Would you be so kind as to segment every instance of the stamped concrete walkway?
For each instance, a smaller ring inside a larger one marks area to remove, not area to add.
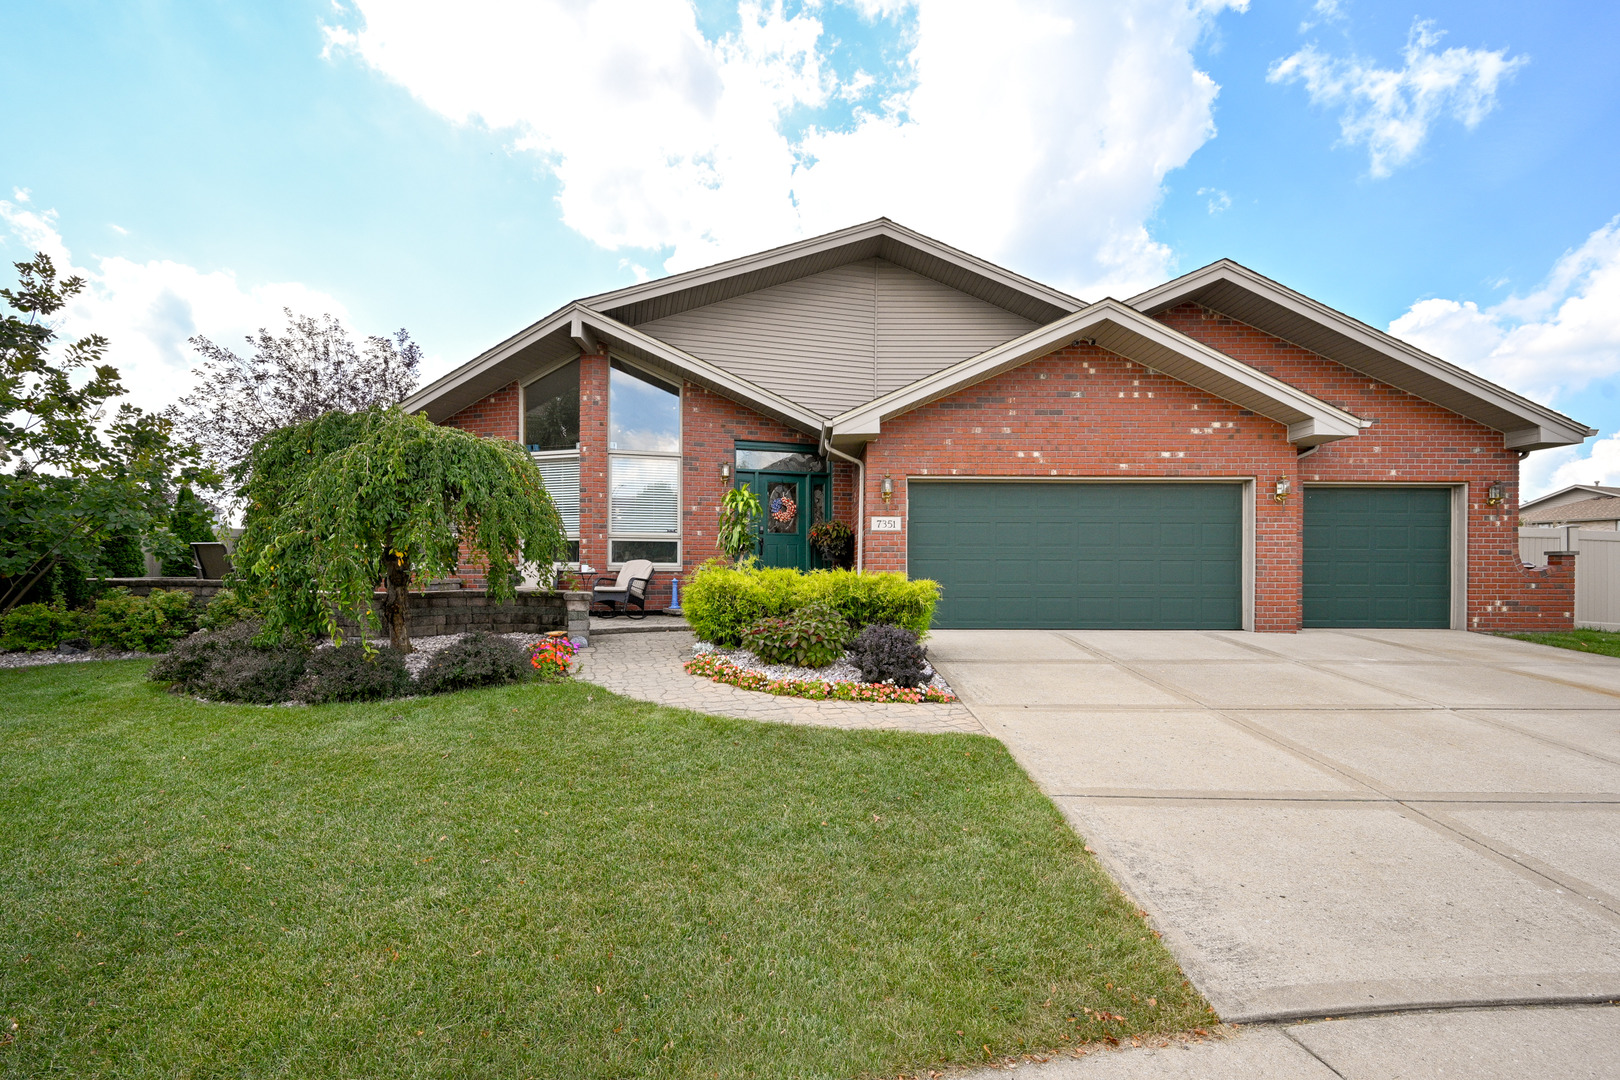
[[[969,732],[982,735],[985,731],[969,709],[960,704],[881,704],[835,701],[812,701],[743,690],[686,674],[682,666],[692,653],[693,637],[690,632],[600,633],[593,627],[591,647],[580,651],[578,677],[629,697],[713,714],[774,722],[858,729],[888,729],[921,732]]]
[[[1310,631],[1298,635],[1017,631],[987,634],[938,631],[930,656],[992,735],[1002,739],[1153,920],[1188,973],[1226,1021],[1248,1023],[1369,1014],[1364,1020],[1272,1028],[1231,1043],[1155,1052],[1159,1065],[1073,1061],[1051,1076],[1239,1076],[1620,1075],[1620,1010],[1510,1008],[1514,1005],[1594,1003],[1620,999],[1620,661],[1457,631]],[[1481,1069],[1483,1059],[1536,1061],[1531,1047],[1490,1042],[1490,1032],[1540,1024],[1543,1032],[1564,1024],[1578,1041],[1559,1050],[1557,1068]],[[1399,1068],[1367,1065],[1364,1051],[1379,1039],[1409,1036],[1429,1049]],[[1441,1012],[1419,1023],[1417,1009],[1498,1006],[1488,1013]],[[1209,1055],[1209,1064],[1187,1073],[1170,1067],[1183,1055]],[[1249,1054],[1276,1055],[1277,1069],[1243,1062]]]

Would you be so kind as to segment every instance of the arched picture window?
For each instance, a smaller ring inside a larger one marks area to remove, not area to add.
[[[639,451],[676,454],[680,449],[680,391],[678,386],[626,365],[615,359],[611,366],[609,451]]]
[[[580,366],[578,360],[574,360],[528,384],[524,391],[524,441],[531,452],[576,450],[579,443],[579,386]]]

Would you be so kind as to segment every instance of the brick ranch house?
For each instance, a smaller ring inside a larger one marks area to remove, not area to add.
[[[658,565],[652,603],[668,603],[671,580],[714,555],[719,499],[732,485],[750,485],[771,509],[759,550],[765,564],[815,568],[807,528],[829,516],[856,527],[858,565],[939,579],[944,589],[936,625],[951,627],[1237,628],[1285,632],[1317,626],[1444,627],[1489,630],[1569,627],[1573,608],[1573,555],[1532,571],[1520,563],[1515,525],[1520,460],[1536,449],[1577,444],[1595,431],[1224,259],[1124,301],[1084,302],[882,219],[729,262],[585,298],[562,308],[413,395],[405,406],[438,422],[528,445],[583,560],[604,573],[635,557]],[[462,567],[466,584],[481,584],[475,567]]]

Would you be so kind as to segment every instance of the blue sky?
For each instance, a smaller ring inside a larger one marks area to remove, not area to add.
[[[64,327],[107,332],[138,404],[158,406],[185,390],[192,333],[233,342],[286,307],[336,312],[365,334],[408,327],[439,374],[571,298],[884,214],[1083,296],[1123,295],[1226,255],[1603,429],[1584,449],[1536,454],[1526,465],[1527,488],[1620,477],[1620,173],[1620,67],[1605,53],[1620,36],[1620,6],[1595,3],[1171,0],[973,3],[887,0],[751,5],[670,0],[434,4],[384,0],[268,4],[57,1],[0,4],[0,92],[13,107],[7,151],[0,159],[0,239],[9,262],[41,246],[88,275],[92,288]]]

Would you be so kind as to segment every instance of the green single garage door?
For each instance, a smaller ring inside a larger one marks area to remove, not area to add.
[[[1237,629],[1242,626],[1241,485],[1221,483],[910,482],[909,487],[908,566],[911,576],[937,579],[944,588],[934,625],[945,628]]]
[[[1360,487],[1305,487],[1304,498],[1303,625],[1307,627],[1445,628],[1451,625],[1451,490],[1440,488]]]

